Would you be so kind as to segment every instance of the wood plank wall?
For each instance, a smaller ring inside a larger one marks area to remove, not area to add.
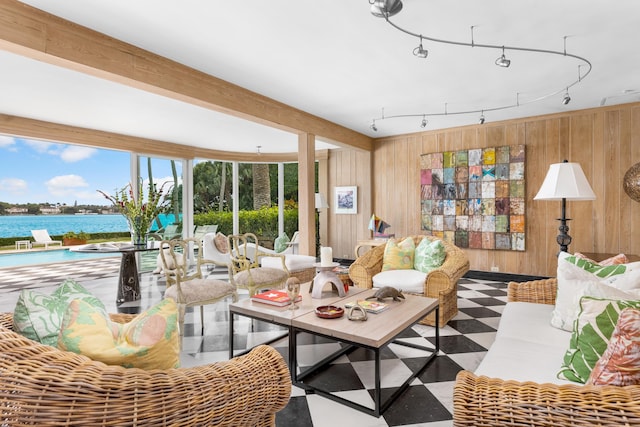
[[[388,232],[401,236],[420,233],[420,188],[419,181],[420,155],[424,153],[520,144],[526,145],[526,252],[478,250],[467,250],[472,270],[489,271],[496,266],[500,272],[548,276],[555,276],[558,247],[556,242],[561,206],[560,202],[533,201],[551,163],[567,160],[580,163],[596,195],[596,201],[567,202],[567,216],[571,219],[569,233],[573,239],[569,251],[640,254],[640,204],[627,196],[622,187],[623,176],[632,165],[640,161],[640,103],[634,103],[579,111],[398,136],[376,140],[371,162],[366,162],[366,156],[353,151],[331,152],[329,161],[330,189],[337,185],[359,185],[359,211],[357,216],[335,214],[331,211],[329,217],[330,243],[336,247],[335,256],[352,249],[359,239],[368,238],[367,222],[372,211],[392,225]],[[371,177],[371,206],[367,205],[365,177]]]

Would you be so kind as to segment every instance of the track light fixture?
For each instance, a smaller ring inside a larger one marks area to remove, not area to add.
[[[369,0],[369,2],[372,6],[371,7],[371,12],[374,16],[383,18],[387,18],[395,15],[401,11],[403,7],[402,0]]]
[[[504,67],[506,68],[510,66],[511,60],[507,59],[505,56],[504,49],[504,45],[502,48],[502,55],[498,58],[496,59],[495,64],[499,66]]]
[[[422,38],[420,35],[420,43],[418,47],[416,47],[413,51],[413,55],[420,58],[427,58],[428,54],[428,50],[424,49],[422,43]]]
[[[563,50],[555,50],[516,46],[497,45],[477,43],[474,39],[474,26],[471,26],[471,38],[470,42],[432,37],[408,30],[391,21],[389,18],[397,14],[404,8],[401,0],[369,0],[372,15],[382,18],[393,28],[407,35],[419,39],[419,46],[413,50],[413,55],[425,59],[428,55],[428,51],[423,48],[423,39],[433,42],[473,48],[493,49],[502,51],[502,55],[496,59],[495,64],[505,68],[510,66],[511,60],[506,58],[505,50],[559,56],[570,59],[577,60],[581,62],[578,66],[578,78],[571,83],[563,85],[562,89],[553,91],[539,96],[533,96],[529,99],[521,102],[518,91],[515,103],[500,105],[488,108],[453,111],[447,111],[446,104],[444,113],[439,111],[415,114],[398,114],[385,117],[383,108],[382,116],[374,119],[370,127],[373,131],[377,131],[376,120],[413,117],[423,117],[420,125],[423,129],[426,125],[426,115],[435,116],[474,114],[481,113],[479,120],[480,125],[485,122],[484,111],[496,111],[513,108],[543,100],[559,94],[566,88],[566,92],[562,101],[566,106],[570,101],[568,89],[582,81],[592,71],[592,64],[586,58],[567,52],[566,46],[567,36],[564,37]]]

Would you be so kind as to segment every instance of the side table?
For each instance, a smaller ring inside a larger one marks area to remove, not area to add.
[[[23,248],[24,246],[24,249],[31,249],[31,242],[28,240],[17,240],[19,241],[15,241],[15,244],[16,250],[19,250]]]
[[[328,282],[335,286],[340,297],[346,296],[346,292],[343,282],[333,270],[341,264],[334,262],[329,265],[324,266],[320,263],[314,263],[313,265],[318,272],[312,282],[310,290],[312,298],[322,298],[322,292],[324,287]]]

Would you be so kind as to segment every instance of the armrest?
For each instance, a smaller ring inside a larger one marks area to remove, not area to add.
[[[448,250],[444,263],[439,267],[429,272],[426,278],[424,288],[424,296],[428,297],[437,298],[442,291],[455,290],[458,280],[470,269],[470,263],[466,253],[458,249]]]
[[[385,245],[380,245],[372,248],[354,261],[349,268],[349,277],[356,286],[363,288],[372,288],[373,284],[372,280],[374,275],[380,272],[382,268],[383,256],[385,248]]]
[[[288,274],[289,274],[289,270],[286,266],[286,256],[280,253],[263,253],[258,251],[256,254],[256,262],[259,266],[260,264],[260,258],[264,257],[279,258],[281,259],[282,267],[283,270]]]
[[[524,282],[510,282],[508,285],[508,302],[528,302],[553,305],[555,302],[557,291],[557,279],[555,278]]]
[[[454,412],[454,426],[491,426],[495,425],[544,426],[603,425],[633,425],[640,422],[640,386],[619,387],[615,386],[599,386],[540,384],[528,382],[507,381],[483,376],[479,377],[468,371],[460,371],[457,376],[453,394]]]

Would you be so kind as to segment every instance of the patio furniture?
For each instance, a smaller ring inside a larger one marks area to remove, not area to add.
[[[15,246],[16,250],[19,250],[23,248],[26,249],[31,249],[32,245],[30,240],[19,240],[15,241]]]
[[[194,234],[193,237],[199,240],[202,240],[206,234],[211,233],[216,233],[218,228],[218,225],[203,225],[199,226],[195,226],[194,230]]]
[[[65,351],[27,339],[12,330],[12,313],[0,314],[0,405],[2,409],[2,425],[112,426],[228,426],[232,427],[275,426],[275,413],[285,407],[290,398],[291,386],[290,373],[282,356],[271,346],[258,346],[246,355],[226,361],[186,368],[146,370],[109,365],[94,361],[85,356]],[[122,323],[130,321],[134,316],[125,314],[110,314],[112,321]]]
[[[231,297],[233,301],[237,300],[236,286],[223,280],[203,278],[201,267],[203,263],[201,241],[194,238],[188,239],[175,239],[161,242],[160,253],[164,266],[163,270],[165,274],[168,286],[165,292],[165,297],[173,298],[178,303],[180,332],[183,336],[184,328],[184,315],[186,307],[200,306],[201,332],[204,335],[204,305],[214,304],[226,298]],[[189,255],[192,251],[195,252],[195,262],[193,266],[189,266]]]
[[[32,246],[44,245],[46,250],[49,245],[55,245],[62,246],[62,241],[53,240],[46,229],[42,229],[40,230],[31,230],[32,235],[34,239]]]
[[[229,273],[230,282],[236,287],[248,290],[251,297],[260,289],[275,288],[281,288],[289,276],[289,272],[285,263],[285,255],[262,252],[257,244],[257,237],[252,232],[240,235],[232,235],[228,236],[228,243],[230,256]],[[281,268],[276,268],[260,267],[260,259],[263,257],[279,257],[281,260]],[[253,258],[249,258],[249,254],[253,254]]]
[[[221,252],[216,245],[215,239],[217,235],[223,236],[221,233],[206,233],[203,237],[202,242],[203,258],[207,264],[212,264],[218,266],[222,266],[227,267],[231,259],[228,250],[225,252]],[[227,239],[224,235],[224,240],[225,244],[227,244]]]
[[[439,314],[440,318],[438,324],[442,327],[458,313],[457,299],[457,282],[469,269],[469,259],[465,253],[453,244],[443,241],[446,254],[443,264],[425,275],[423,290],[419,295],[438,299],[440,306]],[[349,275],[355,286],[366,288],[373,288],[373,277],[381,272],[385,245],[380,245],[374,247],[356,259],[349,269]],[[433,313],[423,319],[420,323],[432,326],[436,324]],[[424,237],[432,241],[437,239],[436,237],[423,235],[412,236],[416,246]],[[399,238],[400,242],[405,238]]]
[[[183,236],[180,230],[179,232],[179,224],[170,224],[154,232],[148,234],[149,237],[156,241],[168,240],[176,238]]]

